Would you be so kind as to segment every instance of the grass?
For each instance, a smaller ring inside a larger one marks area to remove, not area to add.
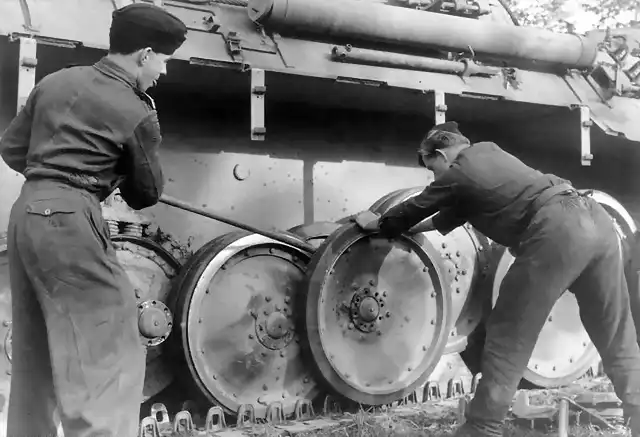
[[[345,421],[333,427],[311,432],[296,433],[296,437],[427,437],[440,437],[453,436],[458,426],[457,407],[457,401],[446,401],[437,405],[426,404],[397,410],[390,410],[376,413],[362,410],[354,414],[348,414]],[[530,392],[530,405],[554,405],[559,395],[573,395],[587,390],[592,391],[604,392],[613,391],[610,382],[604,378],[598,378],[593,380],[580,382],[559,390],[539,390]],[[544,437],[557,435],[556,423],[552,423],[548,430],[532,430],[515,424],[513,420],[508,420],[504,428],[504,437]],[[628,431],[609,432],[601,431],[595,427],[586,426],[571,426],[569,435],[575,437],[609,437],[628,436]],[[267,437],[273,437],[278,434],[274,428],[274,433],[266,432]]]

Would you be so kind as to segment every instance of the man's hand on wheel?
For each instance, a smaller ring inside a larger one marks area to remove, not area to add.
[[[362,230],[371,232],[379,230],[379,215],[369,210],[366,210],[359,213],[352,217],[352,219]]]

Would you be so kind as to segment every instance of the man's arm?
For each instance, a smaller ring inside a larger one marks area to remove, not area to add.
[[[442,235],[446,235],[458,227],[464,225],[467,221],[466,217],[461,216],[455,207],[441,209],[439,213],[434,216],[431,220],[435,231],[436,230]]]
[[[0,155],[6,164],[13,170],[22,174],[26,168],[27,162],[27,154],[29,149],[34,108],[38,86],[36,85],[29,95],[25,105],[13,119],[8,127],[0,138]]]
[[[392,208],[380,218],[379,225],[381,232],[387,235],[398,235],[405,232],[418,223],[434,214],[443,208],[452,206],[456,200],[456,186],[457,184],[454,169],[451,169],[438,180],[433,181],[422,193]]]
[[[124,154],[122,158],[126,174],[126,178],[119,187],[121,196],[132,209],[138,210],[155,205],[158,201],[163,191],[164,185],[164,180],[159,158],[159,148],[162,140],[157,113],[154,111],[139,123],[131,137],[124,143]]]

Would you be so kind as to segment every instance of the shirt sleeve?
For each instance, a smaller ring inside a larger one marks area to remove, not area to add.
[[[436,230],[442,235],[446,235],[458,227],[461,226],[467,222],[467,219],[459,214],[459,211],[454,207],[450,207],[439,210],[441,211],[433,217],[433,224]]]
[[[162,138],[156,110],[154,110],[138,124],[132,135],[124,144],[123,165],[125,172],[125,178],[119,188],[121,196],[132,209],[138,210],[155,205],[158,201],[164,189],[164,179],[159,158],[159,149]]]
[[[454,206],[456,199],[456,195],[458,183],[457,178],[457,170],[452,168],[439,179],[435,180],[418,195],[392,208],[380,218],[379,225],[381,232],[387,235],[398,235],[408,230],[412,227],[426,218],[431,216],[437,212],[442,208]]]
[[[13,119],[5,131],[0,139],[0,155],[6,164],[14,171],[21,173],[25,171],[27,164],[27,158],[31,137],[31,132],[34,109],[39,87],[35,86],[31,92],[27,100],[25,105]]]

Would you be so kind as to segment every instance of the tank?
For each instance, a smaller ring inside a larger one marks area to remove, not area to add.
[[[162,426],[168,410],[199,426],[215,417],[235,417],[239,421],[300,415],[301,409],[337,398],[345,408],[354,404],[377,406],[471,390],[480,373],[478,365],[486,321],[513,256],[466,224],[445,237],[436,232],[392,240],[361,234],[348,216],[366,209],[381,213],[420,192],[434,177],[415,163],[415,148],[432,124],[454,119],[472,141],[491,140],[536,168],[565,177],[606,207],[616,225],[626,260],[630,289],[637,290],[636,219],[640,213],[640,182],[635,166],[640,154],[639,31],[633,28],[576,35],[520,26],[504,3],[486,0],[460,2],[408,0],[160,0],[154,2],[184,20],[189,30],[187,40],[168,65],[168,74],[151,92],[159,110],[163,134],[161,157],[167,181],[166,193],[196,206],[277,234],[271,237],[244,231],[162,203],[135,213],[115,194],[102,204],[116,250],[131,279],[138,302],[140,337],[148,352],[142,411],[147,425]],[[112,10],[131,2],[119,0],[0,1],[0,132],[4,130],[41,77],[70,65],[90,65],[106,54]],[[559,387],[591,373],[599,358],[578,317],[576,301],[565,292],[545,325],[523,378],[522,386]],[[5,242],[0,240],[0,411],[6,412],[11,372],[11,307]],[[7,227],[10,208],[24,180],[0,162],[0,232]],[[277,235],[296,238],[307,245],[281,242]]]

